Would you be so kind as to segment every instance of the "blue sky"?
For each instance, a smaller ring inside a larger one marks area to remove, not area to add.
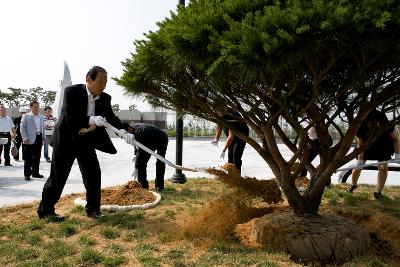
[[[94,65],[99,65],[107,69],[110,77],[119,77],[122,73],[123,68],[120,62],[130,57],[134,50],[133,40],[143,38],[143,33],[157,29],[156,23],[170,16],[170,10],[175,11],[179,0],[1,0],[0,8],[0,90],[10,87],[21,88],[42,87],[47,90],[57,90],[62,73],[64,60],[68,63],[73,83],[84,83],[87,70]],[[121,108],[126,108],[132,104],[136,104],[141,111],[147,111],[151,108],[141,100],[129,98],[123,95],[123,90],[110,79],[105,92],[113,96],[112,104],[119,103]]]

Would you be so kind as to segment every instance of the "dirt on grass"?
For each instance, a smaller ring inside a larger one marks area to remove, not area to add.
[[[156,198],[153,193],[144,188],[136,181],[129,181],[128,183],[116,187],[110,188],[106,188],[101,190],[101,205],[115,205],[124,206],[137,205],[141,205],[154,202]],[[85,194],[81,193],[80,196],[81,198],[85,199]]]
[[[297,188],[304,187],[302,188],[307,188],[309,184],[310,180],[306,177],[297,177],[296,181],[295,179],[295,184]]]
[[[276,181],[272,179],[268,179],[262,180],[245,176],[245,177],[240,176],[240,173],[236,169],[234,164],[228,163],[221,167],[226,171],[210,168],[205,171],[215,176],[217,179],[236,191],[235,194],[239,195],[242,200],[247,199],[262,198],[264,202],[269,204],[283,202],[281,191]]]
[[[182,234],[183,238],[194,239],[202,243],[213,242],[216,240],[223,240],[227,238],[235,238],[235,235],[241,235],[240,230],[235,230],[236,225],[244,223],[255,218],[261,217],[276,210],[282,204],[276,204],[283,202],[281,192],[275,180],[259,180],[255,178],[247,177],[241,177],[238,171],[236,170],[235,165],[228,163],[222,166],[222,170],[210,168],[206,171],[213,175],[226,186],[226,190],[221,193],[219,197],[212,200],[207,203],[198,214],[192,215],[188,215],[182,218]]]
[[[122,266],[140,266],[150,265],[156,260],[163,266],[193,266],[198,265],[221,266],[243,266],[242,260],[248,260],[249,265],[257,266],[263,262],[271,262],[280,266],[302,266],[290,260],[288,255],[278,252],[270,252],[254,240],[253,232],[255,220],[269,213],[290,210],[286,200],[268,203],[260,195],[271,189],[265,188],[267,184],[258,184],[251,179],[224,177],[233,180],[226,183],[221,179],[189,179],[185,185],[173,184],[167,181],[161,203],[156,208],[142,211],[132,211],[120,214],[107,214],[106,219],[96,220],[87,217],[84,210],[74,207],[73,202],[76,197],[84,194],[74,194],[62,197],[56,207],[56,212],[67,216],[66,222],[61,224],[37,221],[36,209],[38,202],[0,209],[0,229],[4,225],[2,243],[13,244],[12,242],[20,242],[20,235],[8,236],[24,227],[30,229],[39,225],[38,229],[31,230],[31,235],[44,236],[42,242],[35,247],[24,243],[24,246],[37,250],[38,262],[46,257],[46,251],[40,247],[60,238],[57,234],[62,227],[68,226],[76,228],[76,233],[71,236],[62,236],[63,242],[75,248],[76,252],[59,260],[61,265],[61,260],[77,266],[85,265],[90,266],[91,263],[82,263],[81,252],[88,245],[82,245],[78,242],[83,235],[96,241],[92,248],[105,256],[126,257]],[[370,198],[353,206],[346,204],[342,193],[337,198],[337,206],[331,206],[326,198],[320,207],[321,212],[332,212],[355,222],[369,233],[375,245],[379,259],[389,266],[398,266],[400,250],[400,218],[382,211],[378,201],[373,199],[371,188],[366,188],[370,194]],[[130,194],[133,201],[145,199],[154,196],[149,191],[138,188],[137,184],[129,183],[125,185],[103,190],[108,191],[110,198],[120,205],[138,204],[141,202],[121,202],[117,199],[127,199]],[[15,266],[26,262],[18,260],[12,261],[17,252],[12,251],[10,255],[3,256],[0,249],[0,266]],[[253,195],[230,184],[255,186],[257,194]],[[400,188],[393,188],[394,194],[389,196],[395,207]],[[112,239],[100,234],[106,230],[111,230],[119,235]],[[344,191],[345,186],[335,184],[331,190]],[[345,266],[373,266],[367,260],[359,264]],[[239,245],[238,252],[228,249]],[[118,252],[110,252],[111,247],[118,248]],[[236,265],[233,263],[236,256],[238,258]],[[363,185],[356,190],[363,190]],[[226,245],[221,247],[219,241]],[[385,192],[392,190],[388,187]],[[106,198],[103,192],[102,199]],[[146,203],[153,200],[147,199]],[[217,245],[217,250],[213,249]]]
[[[358,225],[369,233],[374,245],[375,249],[377,255],[387,258],[395,262],[400,262],[400,221],[378,210],[369,210],[365,213],[363,206],[358,210],[337,209],[335,213],[357,223]]]
[[[136,205],[141,205],[147,203],[151,203],[155,201],[156,197],[151,192],[147,190],[142,188],[142,187],[138,182],[134,181],[129,181],[128,183],[119,187],[115,188],[108,188],[101,191],[101,205],[110,204],[123,206]]]

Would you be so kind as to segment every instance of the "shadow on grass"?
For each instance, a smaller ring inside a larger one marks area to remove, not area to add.
[[[378,209],[387,214],[393,216],[397,218],[400,218],[400,197],[395,197],[394,199],[384,196],[383,198],[377,201],[375,205],[376,205]]]
[[[132,214],[131,214],[127,212],[119,212],[107,214],[107,215],[95,221],[98,225],[109,226],[111,226],[123,229],[132,229],[136,228],[136,222],[140,221],[140,220],[144,219],[144,212],[140,210],[136,211]]]
[[[209,192],[202,190],[194,190],[185,188],[181,190],[176,190],[172,188],[173,189],[169,189],[169,193],[165,194],[162,194],[162,200],[160,204],[161,206],[165,206],[178,204],[183,203],[199,204],[203,204],[207,201],[206,200],[216,196],[217,194],[214,192]]]

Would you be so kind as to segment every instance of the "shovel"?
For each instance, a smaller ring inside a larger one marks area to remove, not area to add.
[[[381,161],[360,165],[352,165],[347,167],[341,168],[336,170],[336,172],[341,171],[345,171],[355,169],[361,169],[365,167],[373,166],[382,164],[395,163],[400,163],[400,159],[391,159],[393,160]]]
[[[167,165],[173,168],[185,171],[197,172],[200,171],[199,169],[195,168],[184,167],[184,166],[174,164],[163,157],[156,153],[139,142],[135,140],[134,139],[133,145],[142,149],[151,155],[155,157],[159,160],[163,162]],[[105,126],[106,127],[111,129],[117,134],[121,137],[124,138],[126,134],[118,129],[114,127],[108,123],[106,123]]]

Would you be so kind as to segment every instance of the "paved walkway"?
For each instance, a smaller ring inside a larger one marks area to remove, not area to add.
[[[12,167],[8,167],[0,166],[0,206],[3,206],[40,200],[43,186],[45,179],[34,179],[31,181],[25,181],[23,177],[23,162],[11,162]],[[123,184],[130,180],[130,176],[133,169],[133,164],[131,160],[133,156],[133,147],[126,144],[123,140],[115,138],[113,141],[118,151],[117,155],[112,155],[98,152],[98,156],[102,172],[102,187],[106,187]],[[209,141],[185,140],[184,143],[183,166],[210,167],[221,165],[221,161],[217,149],[210,145]],[[271,170],[253,148],[247,145],[244,152],[242,173],[247,176],[256,177],[260,179],[268,179],[273,177]],[[64,190],[63,195],[75,192],[84,192],[84,188],[77,163],[75,162]],[[375,184],[376,180],[376,171],[364,171],[360,179],[360,183]],[[167,152],[166,158],[172,162],[175,162],[175,140],[170,140]],[[387,185],[400,185],[400,173],[389,173]],[[148,164],[148,174],[149,180],[154,180],[155,174],[155,160],[153,156]],[[40,173],[46,177],[49,175],[50,163],[46,163],[43,158],[40,167]],[[184,172],[187,178],[202,177],[210,177],[207,173]],[[173,168],[166,167],[166,179],[171,178],[175,171]],[[283,155],[289,158],[290,152],[282,146]],[[337,183],[338,173],[333,176],[333,183]]]

